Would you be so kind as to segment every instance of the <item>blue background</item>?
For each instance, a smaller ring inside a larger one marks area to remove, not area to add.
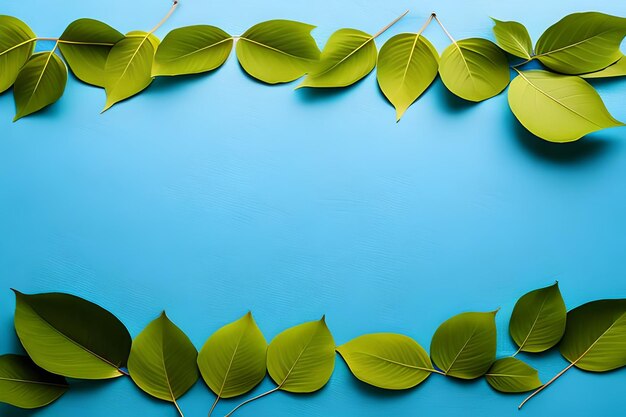
[[[508,110],[505,93],[479,105],[468,105],[445,91],[439,79],[396,125],[394,111],[378,91],[374,74],[351,88],[335,92],[293,91],[295,84],[269,87],[246,77],[232,55],[224,67],[209,75],[157,80],[148,91],[100,115],[105,93],[70,78],[64,97],[48,110],[13,124],[14,105],[10,91],[0,98],[0,353],[21,351],[12,328],[14,301],[10,286],[25,292],[63,291],[83,296],[116,313],[135,335],[164,308],[199,348],[215,329],[252,309],[268,340],[285,328],[326,315],[338,345],[367,332],[389,331],[409,334],[428,349],[432,333],[443,320],[464,310],[485,311],[499,307],[499,355],[515,351],[507,333],[508,317],[517,298],[527,291],[559,280],[568,308],[593,299],[626,296],[626,192],[626,127],[603,131],[571,145],[552,145],[527,134]],[[237,35],[256,22],[284,17],[318,24],[314,34],[320,45],[339,27],[354,27],[374,33],[410,6],[412,13],[378,40],[378,46],[395,33],[417,30],[434,9],[456,37],[492,37],[490,16],[525,22],[535,40],[546,27],[570,12],[594,9],[626,17],[624,1],[472,1],[338,0],[207,1],[183,0],[181,7],[157,35],[187,24],[211,23]],[[466,416],[519,416],[516,406],[524,396],[496,394],[483,380],[465,383],[434,375],[416,390],[399,393],[382,392],[357,382],[340,359],[330,384],[318,394],[301,396],[278,393],[240,410],[239,416]],[[0,13],[21,17],[41,36],[58,36],[69,22],[82,16],[101,19],[123,31],[151,28],[169,9],[167,0],[47,1],[2,2]],[[623,414],[626,369],[598,376],[574,369],[524,408],[523,416]],[[173,406],[146,397],[126,378],[108,382],[77,382],[66,396],[48,408],[32,413],[38,416],[177,416]],[[626,80],[595,82],[613,116],[626,121]],[[180,403],[187,417],[205,416],[214,397],[200,381]],[[567,365],[557,352],[526,357],[546,380]],[[442,52],[449,42],[434,24],[425,33]],[[32,414],[0,404],[2,417],[28,416]],[[223,401],[215,415],[221,416],[239,402]],[[272,386],[267,380],[255,393]]]

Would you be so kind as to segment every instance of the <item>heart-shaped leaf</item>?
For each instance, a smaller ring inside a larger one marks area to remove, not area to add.
[[[106,91],[107,99],[103,112],[118,102],[128,98],[140,92],[149,86],[153,80],[151,73],[154,56],[159,43],[158,37],[145,32],[134,31],[129,33],[110,50],[105,66],[105,79],[104,86]]]
[[[499,47],[489,40],[478,38],[471,38],[454,42],[443,52],[440,63],[439,72],[442,80],[446,87],[454,94],[466,100],[476,102],[485,100],[499,94],[508,85],[510,76],[507,58]]]
[[[319,58],[320,52],[310,32],[316,27],[304,23],[286,20],[270,20],[253,26],[242,35],[237,42],[236,53],[239,61],[244,70],[253,77],[266,83],[273,84],[293,81],[304,75]]]
[[[16,107],[16,114],[14,121],[40,110],[57,101],[63,94],[67,81],[67,69],[61,58],[52,51],[50,52],[43,52],[34,54],[20,71],[15,82],[13,91]]]
[[[309,322],[287,329],[275,337],[268,347],[267,356],[267,367],[271,377],[281,390],[296,393],[309,393],[321,389],[329,380],[334,368],[335,358],[335,343],[323,317],[320,321]]]
[[[611,65],[601,70],[594,72],[579,75],[586,79],[605,78],[626,76],[626,57],[622,56],[618,61]]]
[[[73,295],[58,293],[51,293],[28,295],[16,291],[15,327],[18,337],[28,354],[38,366],[52,373],[69,377],[83,379],[105,379],[118,377],[124,374],[120,369],[125,367],[131,347],[131,338],[126,328],[114,315],[97,305]]]
[[[547,29],[538,40],[535,48],[536,56],[542,63],[552,70],[566,74],[578,74],[598,71],[617,61],[623,55],[620,51],[620,45],[626,34],[626,18],[616,17],[596,12],[572,13]]]
[[[197,357],[197,351],[189,339],[163,312],[160,317],[151,322],[133,341],[130,356],[128,360],[128,370],[133,381],[145,392],[159,399],[174,403],[194,385],[199,377],[196,361]]]
[[[123,34],[105,23],[92,19],[83,18],[73,22],[68,26],[60,37],[61,41],[59,47],[71,70],[78,79],[86,83],[100,87],[105,87],[105,67],[108,55],[113,46],[124,38]]]
[[[29,357],[20,355],[7,354],[0,356],[0,401],[20,408],[29,409],[37,408],[45,406],[53,402],[65,393],[68,389],[68,385],[65,378],[49,373],[35,365]]]
[[[495,361],[485,376],[488,383],[497,391],[508,393],[518,393],[530,391],[540,387],[542,383],[539,378],[537,370],[519,359],[511,357],[508,357]]]
[[[396,117],[398,121],[411,104],[424,92],[437,76],[439,61],[439,54],[432,44],[420,34],[412,34],[406,33],[394,36],[385,43],[381,49],[378,58],[377,81],[383,93],[396,109]]]
[[[513,339],[518,346],[520,351],[527,352],[542,352],[555,346],[561,339],[565,330],[567,310],[557,283],[554,285],[529,292],[520,298],[515,305],[509,325],[509,331]]]
[[[433,337],[430,350],[433,363],[447,375],[463,379],[473,379],[484,375],[495,361],[496,349],[496,332],[495,319],[496,311],[492,312],[469,312],[460,314],[449,319],[439,326]]]
[[[34,51],[35,42],[34,41],[36,37],[32,30],[23,22],[15,17],[0,15],[0,94],[12,86],[20,70],[29,59]]]
[[[523,126],[536,136],[551,142],[567,142],[574,141],[587,134],[606,128],[624,125],[612,117],[606,108],[601,98],[591,85],[579,77],[573,76],[566,76],[540,70],[523,71],[512,81],[508,94],[508,102],[513,113]]]
[[[210,71],[219,67],[225,62],[231,51],[233,43],[233,37],[221,29],[210,25],[196,25],[176,29],[167,34],[159,46],[154,59],[152,70],[152,76],[173,76],[200,73]]]
[[[525,26],[518,22],[512,21],[502,21],[492,18],[495,24],[493,30],[497,43],[503,50],[517,57],[530,60],[533,53],[532,41],[528,32]]]
[[[384,389],[401,390],[411,388],[421,383],[434,371],[428,354],[419,344],[412,339],[404,335],[388,333],[378,333],[361,336],[337,348],[337,352],[343,357],[353,374],[360,380],[368,384]]]

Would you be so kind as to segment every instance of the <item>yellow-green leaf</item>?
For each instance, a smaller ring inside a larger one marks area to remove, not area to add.
[[[36,37],[32,30],[22,21],[12,16],[0,15],[0,94],[12,86],[22,66],[26,63],[33,53],[35,44],[34,40]]]
[[[518,393],[530,391],[540,387],[542,383],[539,378],[537,370],[519,359],[511,357],[496,360],[485,375],[487,382],[497,391],[508,393]]]
[[[626,57],[622,56],[618,61],[611,65],[601,70],[594,72],[582,74],[580,76],[586,79],[605,78],[626,76]]]
[[[520,58],[530,59],[533,54],[532,40],[525,26],[518,22],[514,21],[502,21],[492,18],[495,24],[493,30],[497,43],[502,49],[511,54]]]

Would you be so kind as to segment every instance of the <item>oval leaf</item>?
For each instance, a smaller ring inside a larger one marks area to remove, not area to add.
[[[35,44],[34,40],[36,36],[28,26],[23,22],[15,17],[0,15],[0,93],[4,92],[13,85],[20,70],[29,59],[33,53]]]
[[[626,365],[626,299],[611,299],[590,302],[571,310],[567,315],[567,322],[565,334],[560,344],[560,350],[562,355],[575,366],[583,370],[599,372],[609,371]]]
[[[297,393],[309,393],[321,389],[329,380],[334,368],[335,358],[335,343],[323,317],[320,321],[308,322],[286,330],[275,337],[268,347],[267,356],[267,367],[271,377],[281,390]]]
[[[289,82],[297,79],[304,75],[319,58],[320,52],[315,41],[310,33],[315,27],[304,23],[286,20],[270,20],[256,25],[247,30],[238,40],[236,48],[236,54],[241,65],[248,74],[257,79],[270,84]]]
[[[436,331],[431,342],[431,355],[433,363],[447,375],[463,379],[472,379],[477,378],[485,374],[495,360],[496,348],[496,333],[495,318],[496,312],[467,312],[453,317],[444,322]]]
[[[488,40],[479,38],[472,38],[454,42],[443,52],[440,63],[439,72],[442,80],[446,87],[454,94],[466,100],[476,102],[488,99],[500,93],[508,85],[510,77],[508,63],[505,55],[494,43]]]
[[[230,35],[219,28],[207,25],[196,25],[176,29],[167,34],[157,49],[152,69],[152,76],[170,76],[200,73],[210,71],[221,66],[227,59],[232,49],[233,39]]]
[[[132,342],[132,347],[128,361],[128,370],[133,381],[145,392],[157,398],[174,403],[194,385],[199,377],[196,364],[197,356],[197,351],[189,339],[163,312],[160,317],[151,322]]]
[[[603,78],[617,77],[626,76],[626,57],[622,56],[618,61],[611,65],[599,71],[583,74],[582,73],[581,77],[586,79]]]
[[[100,306],[75,296],[59,293],[51,293],[28,295],[16,291],[15,327],[18,337],[28,354],[38,366],[52,373],[69,377],[83,379],[105,379],[118,377],[124,374],[120,369],[126,366],[131,344],[131,338],[128,331],[118,319]]]
[[[439,54],[431,43],[419,34],[407,34],[395,35],[385,43],[381,49],[378,58],[377,81],[383,93],[396,109],[396,117],[398,121],[411,104],[424,92],[437,76],[439,61]]]
[[[558,282],[551,286],[531,291],[520,298],[515,305],[509,325],[509,332],[521,352],[542,352],[555,346],[561,339],[565,330],[566,320],[566,307],[560,292]]]
[[[530,59],[533,54],[532,41],[528,32],[524,25],[518,22],[512,21],[502,21],[492,18],[495,24],[493,30],[497,43],[503,50],[517,57],[525,59]]]
[[[512,357],[508,357],[495,361],[485,376],[488,383],[497,391],[508,393],[518,393],[525,392],[539,388],[542,384],[539,378],[537,370],[520,360]]]
[[[388,333],[378,333],[361,336],[337,348],[337,352],[343,357],[353,374],[360,380],[368,384],[385,389],[400,390],[412,388],[426,379],[432,372],[432,364],[426,351],[414,340],[404,335]]]
[[[568,142],[576,140],[587,134],[606,128],[623,126],[623,124],[611,116],[597,92],[585,81],[579,77],[573,76],[566,76],[540,70],[523,71],[512,81],[508,94],[508,100],[510,108],[521,124],[533,134],[545,140],[553,142]]]
[[[596,71],[604,68],[617,61],[622,55],[620,51],[620,45],[626,34],[626,19],[595,12],[585,12],[568,15],[546,30],[538,40],[536,46],[536,57],[545,65],[552,70],[566,74],[578,74]]]
[[[20,408],[29,409],[37,408],[45,406],[53,402],[65,393],[68,389],[68,385],[65,378],[49,373],[35,365],[29,357],[20,355],[7,354],[0,356],[0,401]]]
[[[78,79],[86,83],[100,87],[105,87],[105,66],[109,52],[116,43],[124,39],[124,35],[110,26],[97,20],[84,18],[76,20],[69,25],[60,37],[62,41],[59,47],[71,70]]]
[[[267,343],[264,337],[253,318],[251,312],[238,320],[221,328],[208,339],[198,355],[198,366],[205,381],[211,390],[220,398],[230,398],[247,393],[262,381],[266,373],[266,361]]]

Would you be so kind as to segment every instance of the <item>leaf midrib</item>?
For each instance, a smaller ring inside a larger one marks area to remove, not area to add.
[[[13,378],[0,377],[0,381],[4,381],[21,383],[38,385],[55,386],[53,387],[67,388],[67,385],[60,384],[47,382],[26,380]]]
[[[387,358],[367,352],[356,351],[352,353],[355,354],[360,354],[382,360],[382,361],[386,362],[411,369],[419,370],[423,371],[432,372],[433,370],[431,369],[418,366],[414,365],[407,364],[400,362]]]
[[[212,44],[197,49],[193,51],[180,56],[175,57],[171,59],[168,59],[167,62],[173,62],[178,60],[183,59],[195,54],[209,49],[219,45],[223,43],[234,39],[232,36],[227,38],[226,38]]]
[[[612,30],[605,30],[605,31],[579,41],[572,44],[568,45],[549,51],[539,54],[534,56],[534,58],[538,58],[551,55],[552,54],[560,52],[577,46],[590,41],[595,38],[606,34],[607,33],[614,31]]]
[[[526,344],[531,335],[534,330],[534,329],[543,310],[543,308],[547,299],[547,294],[546,294],[543,299],[539,309],[531,327],[526,336],[524,340],[520,346],[519,348],[520,352]]]
[[[468,338],[455,357],[444,373],[447,375],[454,365],[458,359],[461,354],[465,349],[474,336],[476,332],[476,328],[475,330],[474,328],[471,334]]]
[[[347,60],[353,55],[355,54],[370,42],[374,40],[375,36],[369,36],[363,43],[340,60],[330,67],[325,70],[321,72],[309,75],[313,78],[317,78],[333,70]]]
[[[626,312],[624,312],[615,320],[611,324],[601,335],[597,337],[595,341],[591,344],[587,350],[579,356],[576,360],[571,363],[574,364],[574,365],[584,358],[601,339],[614,327],[616,323],[624,317],[626,316]]]
[[[281,389],[287,381],[304,353],[308,348],[315,337],[318,333],[319,332],[319,328],[315,330],[315,331],[311,336],[300,352],[289,370],[277,388]]]
[[[238,39],[250,42],[254,44],[268,49],[273,51],[290,57],[296,59],[306,61],[313,61],[313,59],[302,57],[297,56],[284,51],[273,47],[268,45],[251,39],[243,36],[242,36]]]

